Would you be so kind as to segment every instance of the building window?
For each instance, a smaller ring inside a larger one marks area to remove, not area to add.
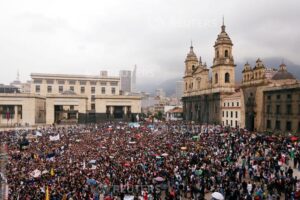
[[[98,83],[95,81],[90,81],[90,85],[96,85]]]
[[[226,111],[226,117],[228,117],[228,111]]]
[[[227,59],[228,55],[228,50],[225,50],[225,56]]]
[[[80,81],[80,85],[86,85],[86,81]]]
[[[239,107],[239,102],[237,102],[237,107]]]
[[[113,86],[117,86],[118,84],[118,82],[114,81],[115,82],[110,82],[110,85]]]
[[[226,107],[226,103],[224,101],[224,107]]]
[[[231,128],[233,125],[233,121],[231,119],[230,124]]]
[[[219,57],[219,51],[217,51],[217,55],[216,55],[218,59]]]
[[[267,129],[271,129],[271,120],[267,120]]]
[[[35,90],[36,93],[40,93],[40,85],[36,85]]]
[[[224,112],[223,110],[222,115],[224,118]]]
[[[102,87],[101,89],[101,93],[104,94],[105,94],[105,87]]]
[[[63,91],[63,86],[59,86],[59,93],[62,93]]]
[[[225,73],[225,83],[230,83],[230,75],[227,71],[227,73]]]
[[[65,84],[65,80],[58,80],[58,82],[57,80],[58,84],[63,85]]]
[[[91,93],[94,94],[95,92],[95,87],[91,87]]]
[[[71,111],[75,110],[74,109],[74,105],[71,105],[70,108]]]
[[[271,106],[269,105],[267,105],[267,114],[270,114],[271,112]]]
[[[235,123],[235,127],[238,127],[238,121],[236,119]]]
[[[95,110],[95,104],[93,104],[95,103],[91,104],[91,110]]]
[[[73,91],[74,93],[74,86],[70,86],[70,91]]]
[[[81,87],[81,93],[85,93],[85,87]]]
[[[232,102],[232,107],[234,107],[234,102]]]
[[[114,94],[116,93],[116,91],[114,87],[112,88],[111,89],[111,93]]]
[[[231,111],[231,118],[233,118],[233,111]]]
[[[271,100],[271,95],[268,95],[267,98],[269,100]]]
[[[278,100],[282,97],[279,95],[277,95],[276,98]]]
[[[238,111],[236,111],[236,112],[235,115],[236,113],[236,118],[238,118]]]
[[[222,125],[224,126],[224,121],[222,121]]]
[[[75,85],[76,83],[76,81],[74,80],[69,80],[69,84],[71,85]]]
[[[288,115],[291,115],[292,113],[292,108],[291,104],[287,104],[287,108],[286,106],[287,111],[286,109]]]
[[[218,82],[218,74],[216,72],[215,77],[215,84],[219,83]]]
[[[227,105],[229,108],[230,105],[228,101]]]
[[[54,84],[54,80],[46,80],[46,83],[49,84]]]
[[[226,120],[226,125],[228,125],[228,120]]]
[[[291,131],[291,125],[292,127],[291,121],[287,121],[286,124],[286,131]]]
[[[48,93],[52,93],[52,86],[47,86],[47,91]]]
[[[280,114],[280,105],[276,105],[276,114]]]
[[[108,84],[105,82],[100,82],[101,87],[102,86],[106,86]]]
[[[42,84],[42,79],[35,79],[32,81],[36,84]]]
[[[292,95],[291,94],[287,94],[287,99],[290,100],[292,99]]]
[[[95,95],[92,95],[91,97],[91,101],[94,102],[95,102]]]
[[[276,130],[280,130],[281,129],[280,124],[281,126],[280,121],[276,120],[275,126]]]

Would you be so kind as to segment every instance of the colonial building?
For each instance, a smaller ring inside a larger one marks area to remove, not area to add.
[[[299,105],[298,95],[300,88],[299,81],[295,79],[295,77],[287,71],[287,66],[283,63],[280,65],[278,70],[267,68],[259,58],[253,68],[247,63],[245,64],[243,72],[243,78],[241,87],[243,96],[242,97],[244,109],[242,113],[245,117],[245,127],[250,131],[254,130],[261,131],[271,130],[296,132],[298,130],[298,126],[300,115],[296,111]]]
[[[222,99],[222,104],[221,108],[222,116],[222,125],[224,126],[228,126],[236,128],[241,127],[242,124],[243,126],[243,118],[241,114],[242,107],[241,100],[241,93],[242,92],[238,91],[236,93],[227,96]]]
[[[40,124],[65,123],[90,123],[105,120],[134,120],[136,115],[141,112],[141,98],[137,96],[120,95],[120,77],[109,77],[106,73],[102,72],[100,76],[91,76],[60,74],[39,74],[35,73],[31,74],[31,93],[7,94],[0,95],[0,110],[2,117],[0,121],[0,125],[17,124],[27,124],[31,125]]]
[[[209,70],[204,62],[202,64],[201,57],[198,59],[194,51],[193,46],[190,47],[190,51],[187,55],[185,62],[184,89],[184,94],[182,99],[183,103],[183,111],[185,120],[199,121],[201,123],[211,123],[221,124],[221,107],[222,99],[226,96],[235,93],[235,65],[232,50],[233,44],[230,38],[226,32],[224,22],[221,28],[221,32],[218,36],[214,46],[214,53],[213,66],[211,66],[212,72],[212,77],[209,76]]]

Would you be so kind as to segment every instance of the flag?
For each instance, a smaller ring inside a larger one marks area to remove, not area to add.
[[[46,188],[45,200],[50,200],[49,187],[47,185]]]
[[[53,176],[55,175],[54,169],[52,168],[51,167],[50,175]]]
[[[9,120],[10,118],[10,114],[9,110],[7,110],[6,115],[6,119]]]

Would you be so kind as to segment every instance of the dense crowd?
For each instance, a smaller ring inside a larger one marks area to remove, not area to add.
[[[243,130],[225,128],[220,126],[203,126],[192,123],[180,122],[147,123],[131,124],[119,122],[110,122],[99,124],[81,126],[57,127],[53,126],[34,130],[25,130],[1,132],[1,142],[7,143],[8,161],[6,168],[6,172],[9,188],[9,199],[27,200],[32,199],[68,200],[129,199],[203,199],[213,192],[220,192],[227,200],[250,199],[300,199],[300,183],[295,175],[295,168],[299,167],[300,159],[298,138],[289,136],[268,136]],[[289,163],[294,164],[291,168]]]

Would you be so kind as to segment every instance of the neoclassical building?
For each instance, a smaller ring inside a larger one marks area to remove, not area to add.
[[[288,72],[287,67],[283,62],[277,70],[267,67],[259,58],[253,68],[248,62],[244,65],[242,85],[241,84],[243,108],[243,114],[245,117],[245,126],[248,130],[289,132],[296,132],[300,131],[300,83],[292,74]]]
[[[235,91],[235,65],[232,50],[233,44],[225,29],[224,22],[221,27],[221,31],[216,40],[214,46],[214,53],[213,66],[211,66],[212,72],[212,77],[210,77],[208,68],[205,63],[203,64],[200,56],[199,61],[193,49],[193,46],[190,47],[190,50],[185,60],[184,88],[184,95],[182,99],[184,116],[185,120],[199,121],[201,123],[212,123],[221,124],[221,104],[224,97],[234,93]]]
[[[123,95],[120,91],[120,77],[115,77],[107,76],[107,73],[102,73],[99,75],[83,75],[65,74],[31,73],[31,89],[29,93],[20,92],[8,93],[7,90],[0,94],[0,126],[23,125],[27,124],[30,125],[58,123],[93,123],[106,120],[135,120],[137,115],[141,112],[141,97],[135,96]]]

